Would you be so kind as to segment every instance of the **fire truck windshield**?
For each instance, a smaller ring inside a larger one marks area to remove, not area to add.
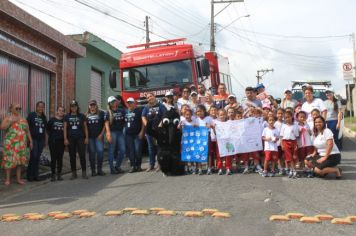
[[[175,85],[179,85],[192,82],[192,67],[191,60],[183,60],[181,61],[177,61],[159,64],[148,65],[137,67],[127,68],[123,69],[122,76],[123,86],[123,90],[127,91],[151,89],[166,87],[170,87]]]

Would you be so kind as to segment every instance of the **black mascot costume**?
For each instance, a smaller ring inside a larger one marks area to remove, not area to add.
[[[181,160],[181,137],[182,133],[177,127],[180,121],[180,117],[178,113],[175,109],[171,109],[165,112],[161,117],[154,120],[148,125],[149,131],[153,137],[157,139],[158,148],[157,159],[160,166],[162,172],[166,175],[172,176],[179,175],[184,175],[184,168],[185,164]]]

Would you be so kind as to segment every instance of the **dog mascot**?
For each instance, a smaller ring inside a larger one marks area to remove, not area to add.
[[[180,121],[180,116],[175,109],[171,109],[163,114],[161,118],[154,119],[150,125],[148,125],[149,131],[153,137],[157,140],[158,147],[157,160],[160,166],[162,172],[166,175],[172,176],[184,174],[184,168],[185,164],[181,160],[181,137],[182,133],[177,127]]]

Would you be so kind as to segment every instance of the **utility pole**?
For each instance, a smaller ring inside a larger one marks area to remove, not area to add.
[[[244,2],[244,0],[219,0],[221,1],[215,0],[211,0],[211,15],[210,32],[210,51],[213,52],[215,51],[215,23],[214,18],[220,13],[227,7],[232,3],[240,2]],[[218,4],[219,3],[229,3],[229,5],[228,5],[220,11],[215,15],[214,12],[214,4]]]
[[[257,84],[261,83],[259,82],[262,81],[262,77],[267,73],[269,72],[273,72],[274,71],[273,67],[272,69],[265,69],[257,70],[257,77],[256,75],[257,79]]]
[[[353,53],[354,67],[353,65],[354,73],[355,77],[353,77],[353,81],[355,84],[356,80],[355,82],[356,78],[356,52],[355,37],[355,33],[352,33],[352,39],[353,49]]]
[[[149,32],[149,16],[146,16],[145,19],[146,35],[146,44],[150,43]],[[147,48],[150,46],[146,45],[145,48]]]

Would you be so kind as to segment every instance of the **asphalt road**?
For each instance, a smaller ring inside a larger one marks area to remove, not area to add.
[[[250,235],[356,235],[356,225],[334,225],[329,222],[324,222],[320,224],[305,224],[295,221],[278,223],[268,221],[271,214],[284,214],[288,212],[300,212],[310,216],[321,213],[327,213],[339,217],[350,215],[356,215],[356,161],[355,157],[356,149],[356,140],[346,139],[342,162],[344,180],[336,180],[331,176],[325,179],[313,178],[289,179],[285,177],[264,178],[257,174],[224,176],[201,176],[163,177],[161,173],[140,173],[117,175],[110,175],[82,180],[69,181],[69,176],[65,176],[65,181],[52,183],[44,183],[37,185],[30,183],[25,189],[6,194],[6,189],[0,192],[0,215],[7,213],[23,214],[29,212],[47,213],[51,211],[60,210],[68,212],[83,208],[97,212],[96,216],[85,219],[75,218],[64,220],[56,220],[48,219],[40,221],[29,221],[25,220],[10,223],[0,222],[0,236],[15,235],[118,235]],[[107,217],[102,214],[109,210],[118,210],[127,207],[135,207],[143,209],[154,207],[161,207],[177,211],[198,210],[205,208],[214,208],[232,213],[232,217],[227,219],[216,219],[211,217],[195,218],[188,218],[181,215],[166,217],[153,215],[145,216],[134,216],[127,214],[117,217]]]

